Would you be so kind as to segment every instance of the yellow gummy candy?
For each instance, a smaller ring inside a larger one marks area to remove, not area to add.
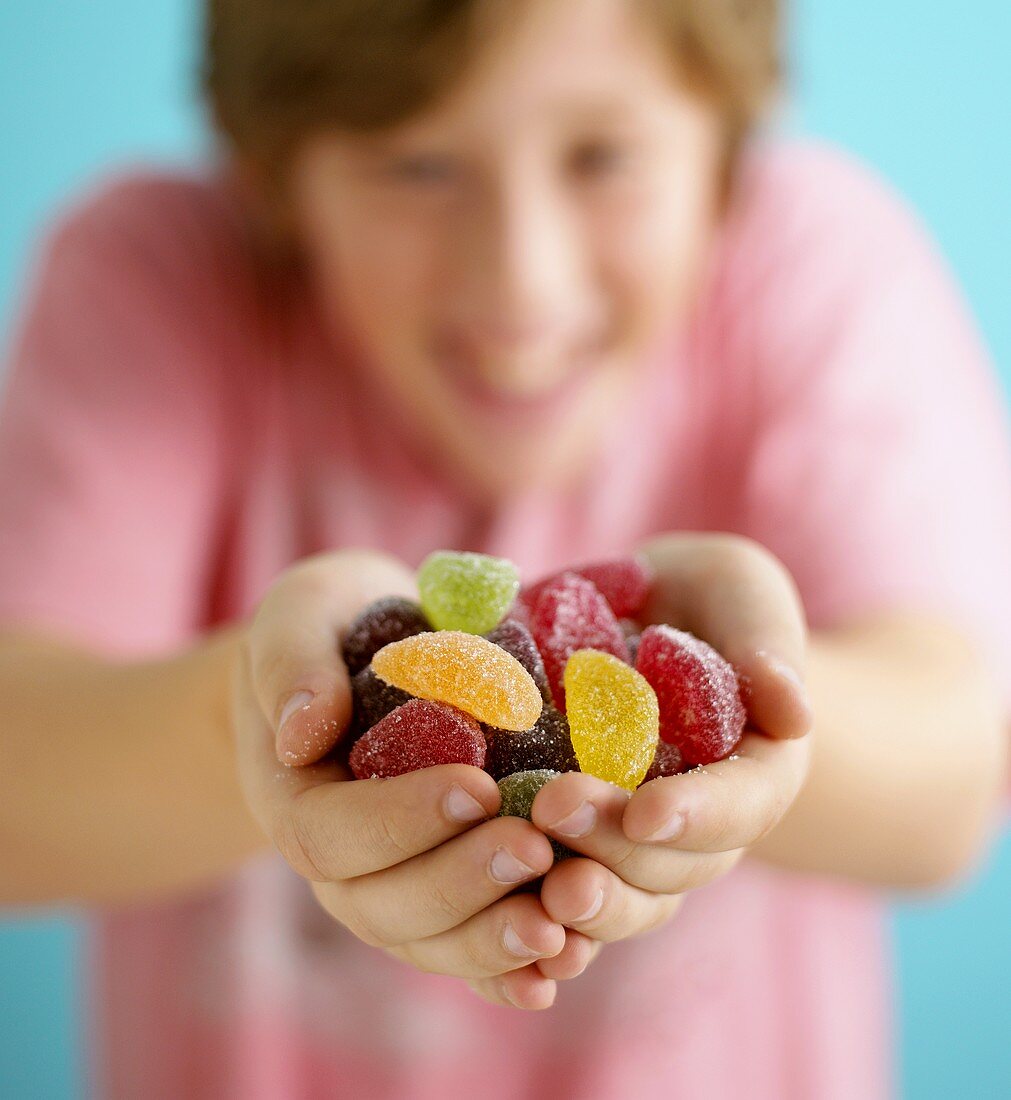
[[[449,704],[494,727],[515,732],[531,729],[541,715],[542,695],[533,679],[516,658],[497,645],[478,635],[456,631],[437,631],[419,634],[386,645],[373,656],[372,669],[381,680],[414,696]]]
[[[641,674],[611,654],[584,648],[572,654],[565,667],[564,686],[572,744],[581,770],[631,791],[635,790],[645,777],[655,754],[659,736],[659,709],[655,691]]]

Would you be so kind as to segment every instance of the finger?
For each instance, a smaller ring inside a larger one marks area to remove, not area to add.
[[[623,815],[630,799],[630,793],[592,776],[579,773],[566,773],[548,783],[538,793],[531,808],[534,825],[573,850],[598,862],[615,873],[628,884],[650,892],[672,894],[697,888],[730,869],[739,857],[738,853],[705,854],[652,844],[640,844],[628,838],[623,829]]]
[[[801,601],[790,574],[774,556],[756,543],[734,535],[686,534],[656,539],[641,550],[657,572],[646,615],[649,621],[671,623],[704,638],[737,668],[746,685],[745,698],[753,724],[772,737],[800,737],[811,729],[812,715],[803,679],[805,665],[806,627]]]
[[[361,551],[344,551],[311,557],[291,568],[275,583],[257,612],[249,634],[249,657],[254,691],[269,725],[276,732],[277,757],[287,765],[304,765],[320,759],[332,748],[351,720],[350,681],[339,651],[339,635],[365,605],[383,595],[414,595],[413,581],[406,569],[393,559]]]
[[[329,762],[291,769],[278,762],[266,722],[249,693],[240,682],[236,691],[239,769],[244,791],[261,827],[288,862],[301,875],[311,881],[330,881],[372,873],[402,862],[430,850],[497,813],[500,799],[497,783],[482,770],[465,765],[443,765],[391,778],[349,782],[347,770]],[[248,677],[248,670],[238,669],[238,678]]]
[[[485,1000],[494,1005],[532,1011],[540,1011],[551,1007],[556,997],[557,987],[554,981],[543,976],[535,965],[531,964],[518,970],[512,971],[499,977],[474,980],[468,983],[471,989]]]
[[[563,950],[556,956],[541,959],[535,964],[543,976],[556,981],[572,979],[580,975],[599,953],[604,944],[572,929],[565,929],[565,944]]]
[[[433,936],[458,926],[520,885],[544,874],[552,865],[553,853],[546,838],[524,818],[503,817],[486,822],[424,854],[377,873],[335,883],[316,883],[313,890],[323,906],[360,938],[375,946],[390,947]]]
[[[665,845],[683,851],[724,852],[753,845],[779,822],[798,794],[806,778],[810,754],[810,738],[779,742],[751,733],[744,738],[732,758],[671,777],[654,780],[637,790],[623,810],[623,833],[636,844]]]
[[[448,932],[389,949],[390,953],[424,971],[466,978],[479,978],[496,976],[560,954],[566,946],[566,930],[548,917],[538,898],[530,893],[503,899]]]
[[[569,859],[558,863],[546,877],[541,887],[541,901],[548,915],[554,920],[601,942],[613,942],[649,931],[668,920],[676,911],[682,900],[678,895],[652,893],[630,885],[596,861],[585,859]]]

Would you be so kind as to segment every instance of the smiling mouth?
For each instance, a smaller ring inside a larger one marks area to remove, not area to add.
[[[476,365],[474,358],[467,348],[457,344],[441,344],[434,349],[432,357],[439,373],[471,413],[498,423],[509,422],[517,426],[548,420],[561,415],[577,401],[600,371],[604,348],[601,342],[596,342],[568,354],[568,369],[558,381],[541,388],[517,389],[498,385]]]

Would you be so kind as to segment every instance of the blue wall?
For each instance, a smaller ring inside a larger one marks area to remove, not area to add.
[[[962,7],[902,0],[800,0],[794,14],[796,115],[803,128],[839,140],[871,160],[911,197],[939,238],[964,283],[1009,388],[1011,384],[1011,69],[1011,9],[1001,0],[984,0]],[[0,9],[0,324],[10,317],[30,246],[51,207],[92,173],[115,161],[192,156],[204,143],[191,76],[196,21],[188,0],[33,0],[30,4],[9,0]],[[1011,840],[1005,839],[974,886],[952,899],[899,907],[896,912],[904,1092],[914,1099],[1011,1096],[1011,936]],[[81,1093],[83,1012],[77,1002],[80,937],[71,919],[0,922],[0,1095],[11,1100],[78,1097]]]

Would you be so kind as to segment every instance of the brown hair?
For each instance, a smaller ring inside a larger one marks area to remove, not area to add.
[[[516,8],[499,0],[208,0],[204,82],[218,129],[238,152],[275,176],[282,173],[294,145],[314,130],[330,127],[355,131],[380,130],[403,121],[434,102],[460,80],[494,24]],[[729,154],[734,153],[776,85],[780,75],[779,0],[637,0],[668,41],[673,60],[692,89],[711,98],[725,113]]]

